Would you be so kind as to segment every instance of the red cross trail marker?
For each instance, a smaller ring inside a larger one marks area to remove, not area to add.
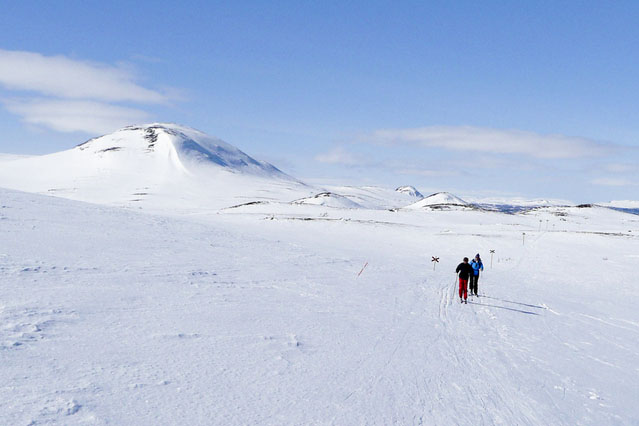
[[[433,267],[434,267],[433,270],[435,270],[436,265],[439,261],[439,257],[436,257],[432,256]]]

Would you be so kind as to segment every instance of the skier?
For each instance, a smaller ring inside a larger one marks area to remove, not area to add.
[[[469,259],[467,257],[463,257],[463,262],[458,265],[456,269],[456,273],[459,278],[459,289],[460,303],[462,302],[467,303],[467,289],[468,281],[469,277],[473,275],[473,271],[472,267],[468,263]],[[461,299],[463,295],[463,300]]]
[[[481,259],[479,254],[476,254],[475,258],[471,261],[470,265],[473,270],[473,275],[471,275],[469,289],[472,296],[473,292],[475,296],[478,296],[478,287],[479,271],[484,269]]]

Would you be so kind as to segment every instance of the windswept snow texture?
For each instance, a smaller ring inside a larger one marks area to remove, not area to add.
[[[549,207],[516,214],[471,210],[429,211],[341,209],[283,203],[252,203],[252,212],[236,209],[188,214],[168,209],[161,215],[0,189],[0,424],[237,425],[253,424],[418,425],[629,425],[639,423],[639,321],[637,275],[639,256],[639,218],[606,208]],[[480,296],[460,305],[454,271],[461,258],[480,252],[486,267],[479,281]],[[434,270],[430,256],[440,257]]]
[[[0,187],[42,193],[89,202],[131,207],[141,206],[158,210],[179,208],[183,209],[220,208],[251,199],[263,200],[282,199],[287,201],[309,195],[308,187],[269,164],[255,160],[231,145],[193,129],[176,124],[155,124],[128,127],[111,134],[92,139],[72,149],[48,155],[23,158],[0,159]]]

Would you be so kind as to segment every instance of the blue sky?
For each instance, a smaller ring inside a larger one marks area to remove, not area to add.
[[[89,138],[129,124],[155,121],[178,122],[210,133],[303,179],[352,184],[414,185],[424,192],[446,190],[462,195],[562,198],[578,202],[639,198],[639,28],[639,2],[540,1],[530,2],[477,1],[387,2],[170,2],[25,1],[6,3],[0,16],[0,152],[39,154],[67,149]]]

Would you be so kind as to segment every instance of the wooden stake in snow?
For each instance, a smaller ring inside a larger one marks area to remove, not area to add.
[[[368,264],[368,263],[367,261],[357,275],[357,278],[359,278],[359,277],[367,266]]]
[[[493,264],[493,256],[495,252],[495,250],[490,250],[491,259],[491,263],[490,266],[492,270]]]
[[[433,268],[434,271],[436,266],[436,265],[439,261],[439,257],[436,257],[432,256]]]

